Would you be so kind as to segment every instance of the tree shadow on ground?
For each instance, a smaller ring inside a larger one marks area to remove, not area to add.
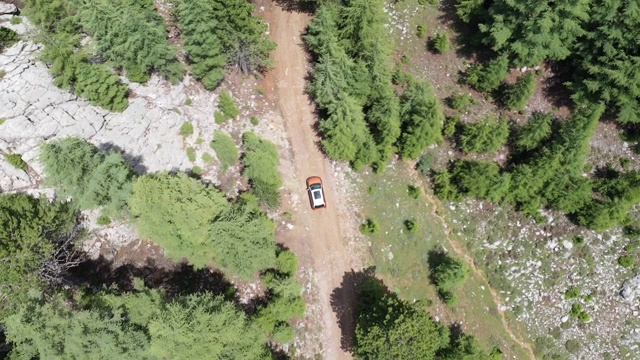
[[[375,278],[375,267],[371,267],[358,271],[345,272],[340,287],[334,289],[330,296],[330,302],[333,310],[336,315],[341,331],[341,348],[345,351],[352,353],[355,351],[354,346],[357,310],[359,302],[362,286],[367,279]]]
[[[305,0],[273,0],[276,4],[286,11],[291,12],[296,12],[309,14],[313,14],[318,6],[315,1]]]
[[[77,286],[88,285],[94,287],[114,287],[118,290],[126,292],[134,290],[134,278],[141,278],[148,288],[160,288],[164,290],[169,298],[191,294],[208,292],[217,295],[222,295],[229,300],[233,300],[233,286],[220,271],[205,268],[197,269],[185,262],[177,263],[170,267],[157,265],[154,259],[147,259],[143,267],[132,264],[126,264],[114,267],[113,262],[101,256],[96,259],[88,259],[69,271],[71,277],[70,282]]]
[[[107,152],[115,152],[121,154],[124,159],[132,166],[137,174],[143,174],[147,173],[148,169],[143,163],[143,157],[140,155],[134,155],[127,152],[122,148],[118,145],[111,142],[107,142],[97,145],[96,147],[101,150]]]

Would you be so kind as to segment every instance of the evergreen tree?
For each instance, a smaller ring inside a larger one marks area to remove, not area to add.
[[[442,345],[445,332],[418,304],[406,302],[398,298],[396,294],[389,292],[381,281],[374,278],[368,278],[362,286],[360,301],[356,310],[355,356],[359,359],[374,359],[387,360],[396,359],[433,359],[436,352]]]
[[[442,141],[442,129],[444,117],[441,107],[430,85],[424,82],[418,82],[406,88],[401,100],[401,110],[400,115],[402,122],[402,134],[399,140],[399,150],[403,157],[410,158],[415,158],[428,146]]]
[[[122,112],[128,105],[128,90],[127,86],[121,83],[118,76],[103,66],[84,63],[80,62],[76,69],[76,81],[73,88],[75,94],[86,99],[93,104],[115,112]]]
[[[551,135],[551,123],[553,119],[553,114],[537,112],[530,117],[528,121],[517,133],[517,137],[516,144],[519,149],[526,151],[535,149],[537,147]]]
[[[280,202],[279,190],[282,185],[282,179],[278,171],[279,157],[277,149],[275,145],[267,140],[261,138],[252,132],[248,132],[243,135],[243,145],[245,152],[243,159],[244,168],[243,175],[248,179],[251,184],[253,194],[262,202],[272,207],[278,206]]]
[[[188,56],[191,63],[190,68],[195,78],[201,80],[206,89],[211,90],[215,88],[222,80],[225,74],[225,67],[228,61],[227,57],[223,53],[222,43],[216,33],[217,28],[216,24],[218,20],[210,0],[184,0],[179,3],[177,9],[178,18],[184,41],[184,48]]]
[[[510,85],[506,85],[503,97],[503,103],[508,109],[517,110],[522,109],[528,102],[534,92],[536,84],[536,77],[534,72],[529,71],[518,78],[514,84]]]
[[[452,183],[457,185],[459,191],[472,197],[494,201],[504,198],[508,193],[510,185],[510,178],[509,174],[502,174],[499,166],[495,162],[481,161],[468,161],[460,160],[455,163],[452,173]]]
[[[489,92],[498,88],[500,84],[507,76],[509,69],[509,57],[505,54],[497,57],[489,61],[486,65],[480,64],[475,64],[469,68],[466,74],[465,81],[475,89],[482,92]]]
[[[133,194],[129,201],[131,212],[135,219],[140,235],[152,239],[166,250],[166,255],[177,262],[185,258],[197,267],[203,267],[209,265],[213,258],[213,250],[209,243],[210,222],[228,208],[228,204],[223,194],[214,188],[203,184],[182,173],[176,176],[166,174],[138,177],[133,184]]]
[[[505,145],[508,139],[509,133],[509,125],[507,119],[503,118],[497,120],[491,117],[488,117],[477,122],[464,124],[460,137],[460,148],[466,152],[490,152],[497,151]]]
[[[69,235],[76,220],[76,213],[69,205],[57,202],[53,204],[44,198],[37,199],[25,194],[1,194],[0,200],[0,315],[5,315],[16,311],[18,306],[25,301],[30,288],[40,288],[47,283],[42,276],[45,265],[58,251],[60,246]]]
[[[236,309],[233,303],[225,301],[221,298],[205,293],[196,295],[191,295],[168,304],[159,317],[151,321],[148,325],[151,341],[150,354],[158,358],[165,359],[253,359],[266,358],[268,351],[265,345],[267,339],[257,326],[248,321],[245,315]]]

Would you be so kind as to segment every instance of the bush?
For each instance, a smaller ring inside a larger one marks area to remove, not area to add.
[[[420,38],[424,38],[426,35],[427,31],[427,27],[423,24],[419,24],[417,27],[416,31],[416,35]]]
[[[111,219],[109,216],[102,214],[97,218],[97,220],[96,221],[98,225],[106,226],[111,224]]]
[[[255,116],[251,116],[250,121],[251,124],[255,126],[257,126],[259,123],[259,119]]]
[[[461,112],[466,112],[469,106],[469,105],[477,103],[475,99],[472,95],[468,94],[455,94],[448,98],[448,103],[450,107]]]
[[[225,120],[232,119],[236,118],[239,115],[240,111],[230,93],[224,90],[220,92],[220,93],[218,106],[219,110],[222,114]]]
[[[581,292],[580,288],[576,287],[571,287],[565,291],[564,296],[565,300],[568,300],[572,299],[577,298],[580,296]]]
[[[22,17],[18,16],[14,16],[10,19],[10,23],[14,25],[17,25],[22,23]]]
[[[182,124],[180,128],[179,133],[182,136],[188,136],[193,134],[194,132],[194,128],[192,123],[187,121]]]
[[[115,74],[104,66],[84,63],[79,63],[75,71],[76,81],[73,88],[75,94],[86,99],[93,104],[115,112],[121,112],[127,108],[128,104],[128,87],[120,82],[120,78]]]
[[[500,200],[509,194],[509,188],[512,176],[508,173],[502,173],[501,169],[497,163],[490,161],[457,160],[454,165],[452,173],[451,182],[457,186],[459,192],[464,193],[472,197],[494,201]]]
[[[566,340],[565,346],[566,350],[570,353],[572,354],[576,354],[580,351],[581,347],[580,341],[575,339],[571,339],[567,341]]]
[[[517,110],[521,109],[526,105],[533,94],[536,86],[536,76],[534,72],[530,71],[518,78],[514,84],[510,85],[506,85],[502,100],[504,107],[505,105],[508,109]]]
[[[278,254],[276,260],[276,267],[281,273],[286,274],[290,276],[295,276],[297,272],[299,266],[297,258],[294,253],[289,250],[281,250]]]
[[[214,137],[209,146],[215,151],[217,157],[221,164],[223,172],[227,170],[229,166],[235,165],[237,163],[239,156],[239,152],[235,142],[232,137],[220,131],[216,130],[214,133]]]
[[[404,225],[407,231],[411,233],[413,233],[417,232],[418,228],[418,224],[416,220],[405,220],[404,223]]]
[[[454,200],[456,201],[461,199],[461,195],[458,191],[456,186],[452,184],[451,177],[451,173],[445,169],[434,172],[432,180],[435,194],[442,200]]]
[[[210,153],[206,152],[202,154],[202,160],[207,164],[212,163],[214,159],[212,155]]]
[[[14,44],[20,40],[20,38],[18,34],[14,31],[10,29],[4,27],[0,27],[0,53],[5,48],[11,47]]]
[[[375,220],[368,218],[367,218],[365,222],[361,224],[359,228],[362,233],[365,234],[374,234],[378,232],[380,230],[379,225]]]
[[[433,165],[433,160],[432,155],[428,154],[423,154],[418,161],[416,165],[416,167],[419,173],[423,176],[427,176],[429,175]]]
[[[450,42],[447,34],[445,33],[438,32],[431,40],[431,49],[437,53],[442,54],[446,53],[449,49],[450,45]]]
[[[408,185],[407,191],[409,196],[414,199],[419,199],[417,198],[421,195],[421,191],[420,187],[412,185]]]
[[[184,105],[185,104],[187,106],[191,105],[192,103],[192,99],[188,97],[185,101]]]
[[[227,119],[221,111],[217,110],[215,111],[214,112],[214,120],[216,124],[223,124]]]
[[[527,151],[534,149],[539,146],[542,142],[548,138],[551,133],[551,123],[553,119],[553,114],[550,113],[534,112],[528,121],[517,133],[517,137],[516,144],[519,149]]]
[[[15,154],[5,153],[3,154],[7,162],[8,162],[13,166],[18,169],[25,171],[28,169],[28,164],[23,160],[21,155],[19,154]]]
[[[438,262],[431,270],[431,280],[441,294],[448,292],[462,285],[468,277],[470,272],[469,266],[465,263],[446,254],[440,252]]]
[[[190,162],[195,162],[196,158],[196,153],[194,148],[193,147],[189,147],[186,149],[187,157]]]
[[[630,256],[626,255],[622,256],[621,255],[618,259],[618,264],[626,268],[629,268],[633,266],[635,262],[634,258]]]
[[[199,166],[195,166],[191,168],[191,173],[198,176],[202,175],[203,171],[203,169]]]
[[[443,136],[451,138],[455,135],[458,125],[459,124],[461,120],[460,115],[456,115],[454,116],[450,116],[445,119],[443,129]]]
[[[273,207],[277,207],[280,203],[279,189],[282,185],[282,179],[278,171],[279,157],[276,146],[272,143],[259,137],[254,132],[248,132],[243,135],[243,145],[245,149],[244,159],[243,157],[244,169],[243,174],[247,177],[252,187],[252,191],[260,201],[269,206]]]
[[[498,88],[507,75],[509,70],[509,60],[506,54],[498,57],[488,62],[486,65],[478,64],[471,66],[468,70],[465,79],[467,83],[477,90],[483,92],[489,92]]]
[[[460,147],[465,153],[474,152],[478,153],[487,152],[493,152],[502,148],[507,142],[509,135],[509,125],[506,118],[502,118],[498,120],[488,117],[480,121],[473,123],[464,124],[460,137]]]

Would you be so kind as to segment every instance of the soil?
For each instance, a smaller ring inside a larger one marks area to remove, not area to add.
[[[349,258],[349,233],[353,230],[343,223],[341,217],[345,205],[341,204],[336,190],[339,180],[335,178],[331,164],[321,151],[318,135],[314,129],[316,118],[311,100],[305,92],[305,79],[310,68],[309,60],[301,36],[311,18],[306,13],[286,11],[279,6],[267,1],[259,1],[257,7],[261,10],[260,14],[270,25],[270,38],[278,44],[272,55],[274,67],[264,78],[264,88],[266,96],[276,102],[283,117],[293,161],[293,173],[285,174],[285,199],[281,210],[290,213],[294,228],[279,233],[278,241],[298,255],[302,268],[312,267],[317,282],[322,328],[321,332],[322,354],[325,359],[351,359],[349,350],[354,330],[353,305],[357,299],[355,289],[343,286],[342,281],[351,271],[354,260]],[[320,176],[324,182],[328,208],[317,211],[310,210],[304,180],[311,176]],[[331,303],[342,304],[339,319]]]

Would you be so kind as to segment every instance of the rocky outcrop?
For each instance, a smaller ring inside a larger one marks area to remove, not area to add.
[[[0,2],[0,15],[15,15],[19,12],[17,7],[13,4],[2,2]]]
[[[626,280],[623,284],[620,293],[621,298],[626,302],[631,303],[635,302],[636,299],[640,299],[640,275],[638,275],[633,278]]]
[[[164,170],[188,170],[194,165],[188,161],[185,150],[186,146],[192,146],[198,136],[209,137],[215,124],[212,120],[215,96],[192,85],[188,77],[183,83],[173,86],[161,79],[153,78],[145,85],[131,84],[130,106],[123,113],[111,113],[101,108],[94,106],[70,93],[55,86],[46,66],[34,60],[41,47],[37,44],[22,41],[5,50],[0,56],[0,68],[5,74],[0,83],[0,152],[20,153],[30,167],[27,172],[13,168],[6,162],[0,159],[0,191],[11,191],[38,187],[43,173],[38,158],[39,146],[43,141],[70,136],[78,136],[87,139],[101,148],[112,148],[122,151],[139,172],[154,172]],[[179,129],[184,121],[192,121],[197,132],[186,140],[179,134]],[[184,105],[187,87],[194,104],[186,110]]]

